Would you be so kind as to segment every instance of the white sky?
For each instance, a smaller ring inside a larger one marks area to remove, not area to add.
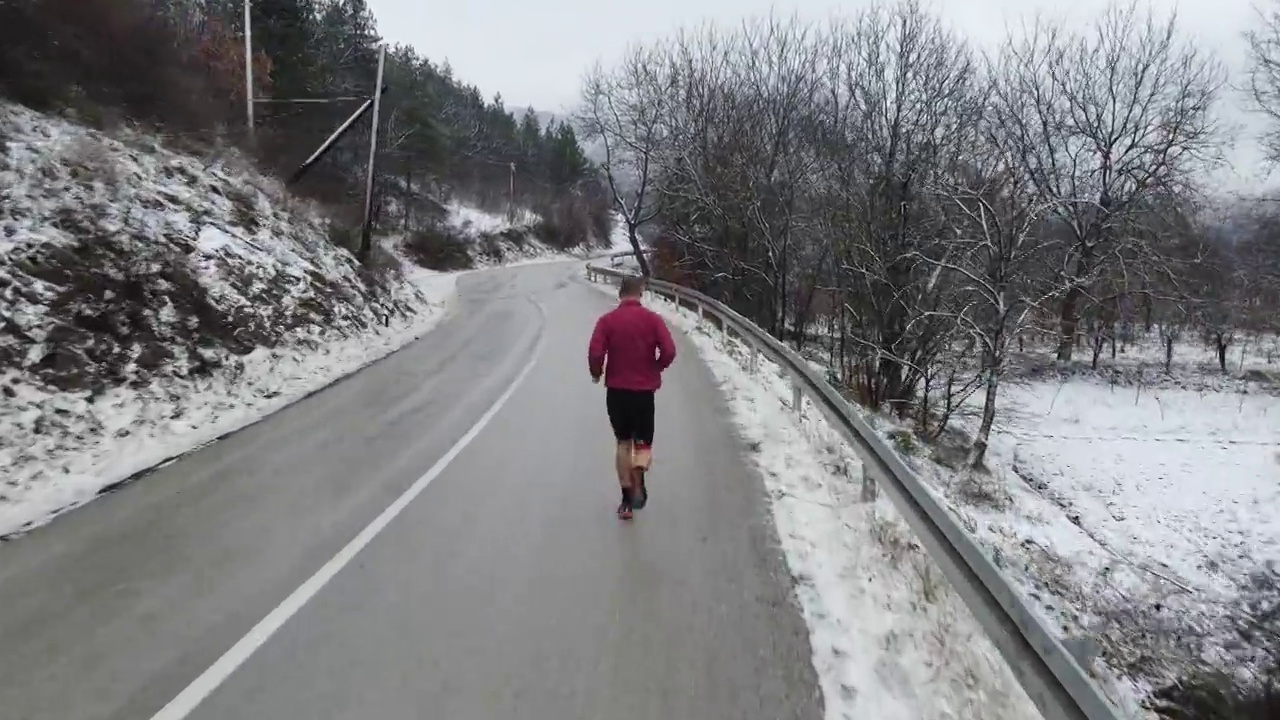
[[[409,44],[434,61],[448,60],[457,78],[480,89],[487,98],[500,91],[508,108],[533,107],[559,113],[576,103],[581,75],[597,58],[607,62],[619,57],[630,43],[664,37],[677,27],[694,25],[707,18],[726,23],[773,11],[818,20],[830,14],[850,14],[866,0],[783,0],[642,0],[638,2],[610,2],[606,0],[463,0],[451,3],[416,0],[368,0],[386,40]],[[925,0],[949,22],[981,47],[991,47],[1004,36],[1006,25],[1038,11],[1083,22],[1106,6],[1106,0]],[[1149,0],[1153,7],[1165,12],[1177,9],[1183,30],[1207,48],[1215,51],[1232,72],[1233,80],[1243,81],[1245,49],[1241,34],[1254,19],[1251,0]],[[1247,130],[1231,157],[1236,167],[1222,179],[1230,185],[1251,185],[1258,181],[1257,149]],[[1251,116],[1238,109],[1229,118],[1235,123],[1251,123]],[[1229,100],[1238,108],[1244,107],[1233,94]]]

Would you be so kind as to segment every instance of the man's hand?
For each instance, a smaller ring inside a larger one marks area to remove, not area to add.
[[[593,384],[599,384],[601,377],[600,375],[594,375],[593,374],[592,379]]]

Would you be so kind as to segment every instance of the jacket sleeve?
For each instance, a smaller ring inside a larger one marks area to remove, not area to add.
[[[654,312],[652,316],[658,338],[658,356],[657,361],[659,369],[664,371],[673,363],[676,357],[676,348],[671,334],[664,320]]]
[[[588,351],[588,360],[590,373],[593,378],[598,378],[603,372],[607,351],[605,318],[601,317],[596,323],[590,341]]]

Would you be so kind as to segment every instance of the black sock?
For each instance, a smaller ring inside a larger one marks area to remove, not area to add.
[[[632,500],[632,493],[631,488],[625,487],[621,489],[622,497],[622,502],[626,504],[631,504]]]

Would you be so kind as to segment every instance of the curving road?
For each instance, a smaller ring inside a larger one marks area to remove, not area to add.
[[[616,491],[602,393],[585,375],[585,346],[595,317],[609,306],[608,298],[578,280],[580,264],[552,264],[471,274],[461,279],[459,310],[426,338],[336,385],[13,542],[0,544],[0,720],[294,719],[589,720],[819,719],[823,714],[806,635],[767,512],[762,483],[745,463],[712,378],[684,337],[658,403],[658,435],[651,504],[629,525],[615,520]]]

